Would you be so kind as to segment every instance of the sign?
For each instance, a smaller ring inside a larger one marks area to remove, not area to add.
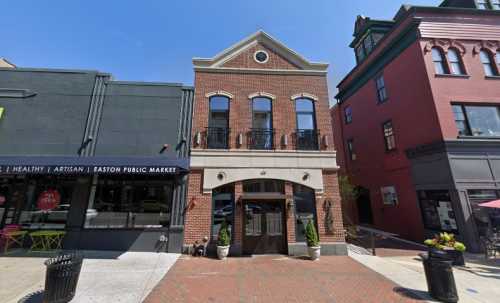
[[[5,204],[6,200],[5,196],[1,195],[0,196],[0,206],[4,204]]]
[[[396,187],[392,186],[381,187],[381,192],[383,200],[384,205],[389,205],[393,206],[397,205],[398,201],[397,193],[395,188]]]
[[[80,175],[91,174],[89,175],[98,174],[121,174],[144,175],[157,175],[174,174],[178,173],[178,168],[170,166],[87,166],[83,165],[67,166],[54,166],[32,165],[27,166],[25,165],[17,166],[19,165],[5,165],[0,167],[0,174],[48,174],[63,175],[76,174]]]
[[[61,197],[58,191],[56,190],[50,189],[45,191],[40,194],[37,201],[37,205],[38,209],[43,210],[51,210],[57,207],[61,201]]]

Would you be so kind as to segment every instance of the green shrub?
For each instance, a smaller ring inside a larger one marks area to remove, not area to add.
[[[313,221],[314,220],[309,220],[308,224],[306,226],[306,237],[307,245],[310,247],[315,247],[319,246],[319,242],[318,235],[315,228]]]
[[[225,220],[221,225],[221,227],[218,234],[218,238],[217,245],[220,246],[229,246],[230,244],[230,234],[228,228],[227,222]]]

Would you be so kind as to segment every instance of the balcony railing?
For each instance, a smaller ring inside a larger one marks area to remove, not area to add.
[[[229,137],[230,129],[228,128],[208,127],[206,130],[206,138],[207,148],[210,149],[228,149],[229,147]]]
[[[270,150],[274,149],[274,129],[255,129],[255,128],[250,130],[249,135],[249,147],[250,149],[259,150]]]
[[[318,150],[319,148],[319,131],[311,129],[297,129],[296,132],[296,149],[299,150]]]

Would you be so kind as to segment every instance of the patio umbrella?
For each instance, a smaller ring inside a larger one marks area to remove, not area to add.
[[[495,208],[500,209],[500,200],[496,200],[492,201],[484,203],[478,204],[478,206],[483,207],[491,208]]]

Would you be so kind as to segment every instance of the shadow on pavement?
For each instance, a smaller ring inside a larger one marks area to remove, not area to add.
[[[399,287],[393,287],[393,291],[404,297],[416,300],[421,300],[423,301],[432,300],[432,299],[428,293],[424,291],[412,289],[397,286]]]
[[[41,290],[37,291],[27,295],[18,301],[18,303],[42,303],[43,299],[44,290]]]

